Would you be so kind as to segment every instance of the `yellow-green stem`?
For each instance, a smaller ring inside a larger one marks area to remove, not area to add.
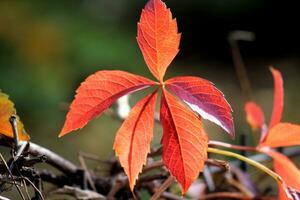
[[[235,158],[243,161],[263,171],[269,175],[277,181],[281,183],[282,183],[282,180],[280,176],[279,175],[260,163],[243,156],[239,154],[224,150],[221,150],[213,148],[208,148],[208,152],[222,155],[230,157],[234,157]]]

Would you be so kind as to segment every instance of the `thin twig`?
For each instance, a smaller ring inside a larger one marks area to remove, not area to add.
[[[3,196],[0,196],[0,200],[11,200]]]
[[[208,152],[217,154],[226,156],[233,157],[237,159],[241,160],[248,163],[249,164],[263,171],[277,181],[277,182],[282,183],[282,180],[280,176],[279,175],[260,163],[243,156],[229,151],[221,150],[213,148],[208,148]]]
[[[229,170],[230,167],[229,162],[223,160],[215,159],[208,158],[205,162],[207,165],[216,166],[225,170],[225,171]]]
[[[128,185],[128,180],[127,176],[119,174],[117,177],[115,177],[113,185],[110,191],[107,196],[107,199],[112,199],[117,192],[126,185]]]
[[[82,168],[83,168],[84,172],[85,172],[84,175],[84,177],[85,175],[93,191],[97,191],[95,185],[93,181],[90,173],[87,166],[85,161],[83,157],[79,154],[78,158]]]
[[[151,171],[151,170],[163,167],[164,165],[163,161],[159,160],[161,161],[157,161],[148,165],[146,165],[143,169],[143,173],[145,173]]]
[[[166,180],[165,181],[158,189],[151,198],[150,200],[157,200],[162,194],[167,189],[172,185],[175,180],[175,178],[174,177],[170,175],[168,179]]]
[[[206,164],[203,171],[203,174],[204,180],[207,185],[208,189],[210,192],[215,190],[216,188],[214,181],[212,177],[212,175],[208,166]]]
[[[230,167],[230,171],[235,177],[245,188],[253,194],[253,196],[258,196],[259,194],[258,190],[255,183],[253,182],[251,177],[250,177],[249,173],[247,173],[238,168],[238,167],[231,165]]]
[[[157,174],[141,175],[137,181],[137,185],[143,182],[149,182],[155,180],[166,179],[168,177],[168,173],[157,173]]]
[[[231,47],[233,61],[240,84],[245,100],[249,99],[251,95],[251,87],[250,83],[245,66],[242,58],[238,44],[238,40],[245,41],[254,41],[255,37],[254,33],[246,31],[234,31],[229,34],[228,39],[229,43]]]
[[[29,194],[28,188],[27,187],[26,182],[23,178],[22,180],[23,184],[25,189],[26,195],[28,199],[32,199],[31,198]]]
[[[18,186],[22,186],[22,183],[19,182],[23,180],[18,176],[14,176],[13,174],[12,178],[10,175],[9,177],[6,175],[4,175],[0,174],[0,181],[5,182],[10,184],[17,184]],[[14,182],[15,180],[15,183]]]
[[[247,157],[250,159],[254,161],[262,163],[263,162],[267,162],[273,160],[270,157],[265,155],[265,154],[260,153]],[[295,156],[300,155],[300,149],[296,147],[290,147],[292,148],[284,149],[284,154],[290,157],[294,157]],[[229,164],[234,166],[238,166],[240,162],[239,160],[232,160],[234,161],[230,161]],[[215,167],[211,169],[212,173],[216,173],[220,172],[221,169]]]
[[[17,117],[16,115],[12,115],[9,120],[9,121],[11,124],[13,132],[14,139],[15,145],[15,152],[17,152],[19,145],[19,138],[17,124]]]
[[[13,178],[13,176],[4,158],[0,152],[0,158],[7,170],[7,171],[13,180],[15,186],[17,189],[22,199],[25,200],[25,198],[21,190],[17,184],[16,183],[14,179]]]
[[[154,157],[159,156],[162,154],[162,149],[163,151],[162,147],[158,147],[160,148],[155,149],[150,152],[148,156],[150,157]]]
[[[113,163],[109,160],[104,160],[102,159],[98,156],[94,154],[89,153],[81,151],[80,150],[78,154],[84,158],[90,160],[103,163],[104,164],[110,164]]]
[[[217,199],[229,199],[227,198],[234,199],[238,199],[249,200],[253,198],[248,197],[241,193],[233,192],[219,192],[217,193],[213,193],[207,194],[204,196],[199,198],[199,200]]]
[[[30,179],[26,177],[21,177],[28,182],[34,189],[38,194],[42,200],[44,200],[44,198],[41,192],[35,185],[31,180],[30,182]]]
[[[229,184],[230,184],[242,192],[246,197],[253,198],[255,195],[247,188],[240,182],[233,178],[233,175],[231,173],[227,173],[225,176],[226,179]]]

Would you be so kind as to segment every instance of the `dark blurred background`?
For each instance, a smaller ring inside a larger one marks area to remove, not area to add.
[[[120,122],[107,115],[103,115],[81,130],[60,139],[57,136],[64,122],[68,104],[73,98],[75,90],[88,75],[102,69],[119,69],[153,78],[145,65],[136,41],[136,25],[146,1],[136,0],[127,1],[107,0],[80,0],[64,1],[56,0],[48,1],[30,0],[24,1],[12,0],[2,1],[0,3],[0,88],[15,102],[18,113],[23,121],[32,141],[52,149],[76,162],[78,150],[95,153],[106,159],[112,152],[112,143]],[[273,82],[268,66],[272,65],[282,71],[285,82],[285,108],[283,120],[300,124],[300,96],[299,92],[300,80],[300,54],[299,7],[295,5],[296,1],[250,0],[203,0],[183,1],[165,0],[178,22],[179,29],[182,33],[181,50],[168,70],[167,77],[178,75],[195,75],[212,81],[222,90],[233,107],[237,134],[245,133],[250,135],[250,130],[245,121],[243,108],[244,100],[232,59],[231,49],[227,39],[229,32],[236,30],[244,30],[254,32],[257,40],[251,42],[239,42],[240,48],[251,84],[252,92],[252,99],[261,104],[269,120],[273,101]],[[223,131],[210,123],[206,123],[207,131],[211,137],[230,141]],[[132,104],[143,94],[131,95]],[[248,138],[249,145],[255,139]],[[153,143],[158,144],[158,140]]]

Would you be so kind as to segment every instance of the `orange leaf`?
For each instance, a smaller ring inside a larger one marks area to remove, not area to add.
[[[187,76],[183,76],[170,79],[166,81],[166,86],[189,106],[203,118],[211,121],[222,127],[226,131],[234,138],[234,128],[232,115],[232,111],[230,106],[224,97],[223,93],[218,90],[211,82],[197,77]]]
[[[167,91],[163,89],[163,95],[162,95],[160,116],[163,129],[162,146],[163,144],[163,153],[162,157],[165,165],[170,172],[182,186],[183,194],[187,191],[192,182],[199,176],[199,172],[203,170],[204,164],[207,158],[208,138],[202,126],[201,120],[181,102],[179,101]]]
[[[167,68],[175,57],[179,51],[180,35],[178,32],[177,23],[175,19],[172,19],[172,15],[170,11],[166,6],[161,0],[150,0],[142,11],[140,21],[138,24],[138,28],[137,41],[142,52],[145,61],[150,70],[155,77],[160,81],[162,81]]]
[[[119,158],[120,162],[126,173],[128,177],[131,190],[133,191],[134,186],[138,175],[142,170],[143,165],[146,163],[147,155],[150,150],[150,144],[153,136],[154,118],[155,104],[157,97],[157,92],[152,93],[141,100],[135,105],[117,133],[114,144],[114,147],[116,154]]]
[[[12,127],[9,121],[9,120],[11,116],[16,114],[16,110],[12,101],[10,101],[8,95],[5,94],[0,91],[0,134],[2,134],[8,137],[13,138],[14,136]],[[17,117],[17,126],[19,139],[24,141],[28,141],[29,139],[29,135],[27,135],[23,124],[20,120],[18,116]]]
[[[251,126],[252,130],[255,130],[259,128],[259,129],[263,129],[263,127],[265,123],[264,114],[262,110],[259,105],[258,105],[254,102],[247,102],[245,105],[246,119],[249,125]]]
[[[287,123],[279,123],[270,129],[265,139],[260,145],[262,146],[275,147],[273,148],[279,147],[292,146],[296,145],[300,145],[300,126],[298,125]]]
[[[273,68],[270,68],[271,71],[273,76],[274,82],[274,95],[273,110],[269,126],[269,130],[270,129],[275,125],[280,122],[282,115],[283,108],[284,102],[284,92],[282,75],[281,75],[280,71],[277,70]]]
[[[285,184],[288,188],[292,188],[295,190],[300,191],[300,171],[288,157],[280,153],[270,150],[264,151],[266,153],[271,157],[272,157],[274,161],[274,169],[277,174],[280,175]],[[279,185],[279,199],[282,200],[288,199],[288,198],[285,191],[286,189]]]
[[[74,130],[84,127],[89,121],[98,116],[105,110],[113,104],[118,98],[122,96],[147,87],[155,84],[156,83],[143,77],[122,71],[104,71],[99,71],[92,75],[87,78],[80,86],[77,90],[75,98],[72,103],[68,112],[64,126],[59,136],[62,136]]]

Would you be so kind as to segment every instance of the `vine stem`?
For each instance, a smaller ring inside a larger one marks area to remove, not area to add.
[[[260,163],[243,156],[236,153],[230,152],[230,151],[215,149],[217,148],[211,148],[209,147],[206,152],[213,153],[230,157],[234,157],[235,158],[243,161],[263,171],[267,174],[269,175],[278,182],[283,183],[283,182],[280,176],[279,175]]]
[[[223,142],[211,140],[210,142],[209,140],[209,145],[213,146],[217,146],[222,147],[229,148],[237,150],[248,151],[257,151],[257,148],[255,147],[247,146],[243,146],[231,144]]]

